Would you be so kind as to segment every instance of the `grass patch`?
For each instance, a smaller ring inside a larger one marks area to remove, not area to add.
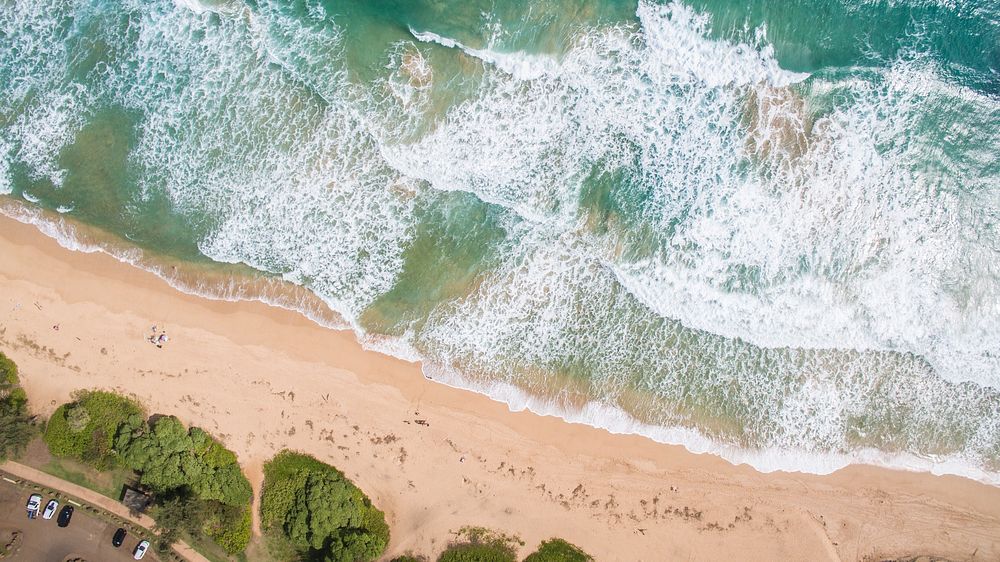
[[[98,471],[84,464],[67,459],[54,459],[38,469],[59,478],[73,483],[96,492],[117,501],[120,499],[123,487],[136,479],[133,471],[120,468],[103,472]]]
[[[465,527],[456,533],[457,537],[439,557],[437,562],[516,562],[516,548],[524,543],[516,536],[505,534],[480,527]]]

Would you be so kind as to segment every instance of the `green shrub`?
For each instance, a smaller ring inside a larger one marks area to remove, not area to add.
[[[527,557],[523,562],[593,562],[593,558],[589,555],[574,545],[562,539],[554,538],[542,542],[537,551]]]
[[[244,551],[251,540],[252,528],[252,510],[248,507],[238,511],[234,517],[221,517],[213,521],[208,522],[205,527],[205,532],[229,554],[237,554]]]
[[[389,530],[383,515],[358,488],[337,469],[310,456],[285,450],[264,466],[265,478],[261,506],[262,525],[267,532],[280,532],[303,557],[340,562],[370,561],[379,558],[388,544]]]
[[[506,547],[502,545],[492,544],[483,544],[463,543],[450,545],[441,555],[438,559],[438,562],[516,562],[516,555],[512,548]]]
[[[56,409],[46,426],[44,438],[53,456],[68,457],[85,462],[100,470],[116,467],[121,458],[114,448],[115,438],[121,433],[130,433],[144,425],[144,412],[139,404],[123,396],[103,391],[85,391],[74,396],[75,400]]]
[[[389,562],[427,562],[426,558],[420,556],[408,555],[405,555],[394,558]]]
[[[31,417],[27,409],[27,398],[24,390],[20,387],[16,364],[0,352],[0,461],[4,461],[10,456],[15,456],[23,452],[35,432]]]
[[[516,545],[524,544],[515,536],[511,536],[480,527],[463,527],[457,534],[457,540],[451,543],[447,549],[439,556],[438,562],[516,562]]]

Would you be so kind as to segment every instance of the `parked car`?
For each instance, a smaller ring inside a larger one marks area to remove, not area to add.
[[[123,528],[118,528],[114,534],[112,540],[112,545],[117,548],[123,544],[124,540],[127,535],[127,531]]]
[[[41,507],[41,503],[42,499],[41,495],[37,494],[31,494],[26,505],[27,515],[29,519],[35,519],[37,516]]]
[[[55,513],[59,506],[59,502],[53,499],[49,501],[44,510],[42,514],[43,519],[47,520],[52,519]]]
[[[63,507],[58,516],[57,523],[59,527],[67,527],[71,520],[74,508],[68,505]]]
[[[141,560],[144,556],[149,548],[150,544],[148,540],[144,540],[139,542],[135,549],[133,553],[133,558],[136,560]]]

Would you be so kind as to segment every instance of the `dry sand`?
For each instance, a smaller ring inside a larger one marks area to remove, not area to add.
[[[726,560],[867,560],[932,554],[954,560],[1000,560],[1000,489],[964,479],[856,465],[827,476],[787,473],[765,473],[635,436],[623,436],[526,412],[512,413],[502,403],[425,380],[417,365],[361,349],[351,333],[326,330],[293,313],[259,304],[210,301],[178,293],[156,277],[101,254],[72,253],[27,225],[0,217],[0,349],[18,362],[33,410],[46,415],[78,389],[109,389],[135,396],[154,413],[174,414],[215,434],[237,453],[257,489],[263,462],[285,447],[307,452],[342,469],[385,511],[393,533],[387,557],[409,550],[436,555],[462,525],[480,525],[519,535],[525,542],[523,555],[543,539],[559,535],[583,547],[601,561]],[[161,350],[144,340],[154,324],[167,330],[171,341]]]

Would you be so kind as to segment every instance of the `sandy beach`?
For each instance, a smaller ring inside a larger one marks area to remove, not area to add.
[[[410,551],[434,556],[462,525],[486,526],[521,536],[527,553],[542,540],[557,535],[577,544],[602,561],[719,560],[872,560],[929,555],[954,560],[1000,560],[1000,489],[966,479],[856,465],[826,476],[792,473],[765,473],[635,436],[623,436],[526,412],[512,413],[504,404],[426,380],[417,365],[361,349],[352,333],[324,329],[297,314],[257,303],[209,301],[179,293],[157,277],[102,254],[71,253],[30,226],[0,217],[0,349],[17,362],[34,411],[45,416],[78,389],[110,389],[136,397],[154,413],[173,414],[220,437],[237,455],[257,489],[263,463],[278,450],[293,447],[342,468],[385,512],[393,534],[387,557]],[[169,333],[169,342],[160,350],[145,340],[154,324]]]

